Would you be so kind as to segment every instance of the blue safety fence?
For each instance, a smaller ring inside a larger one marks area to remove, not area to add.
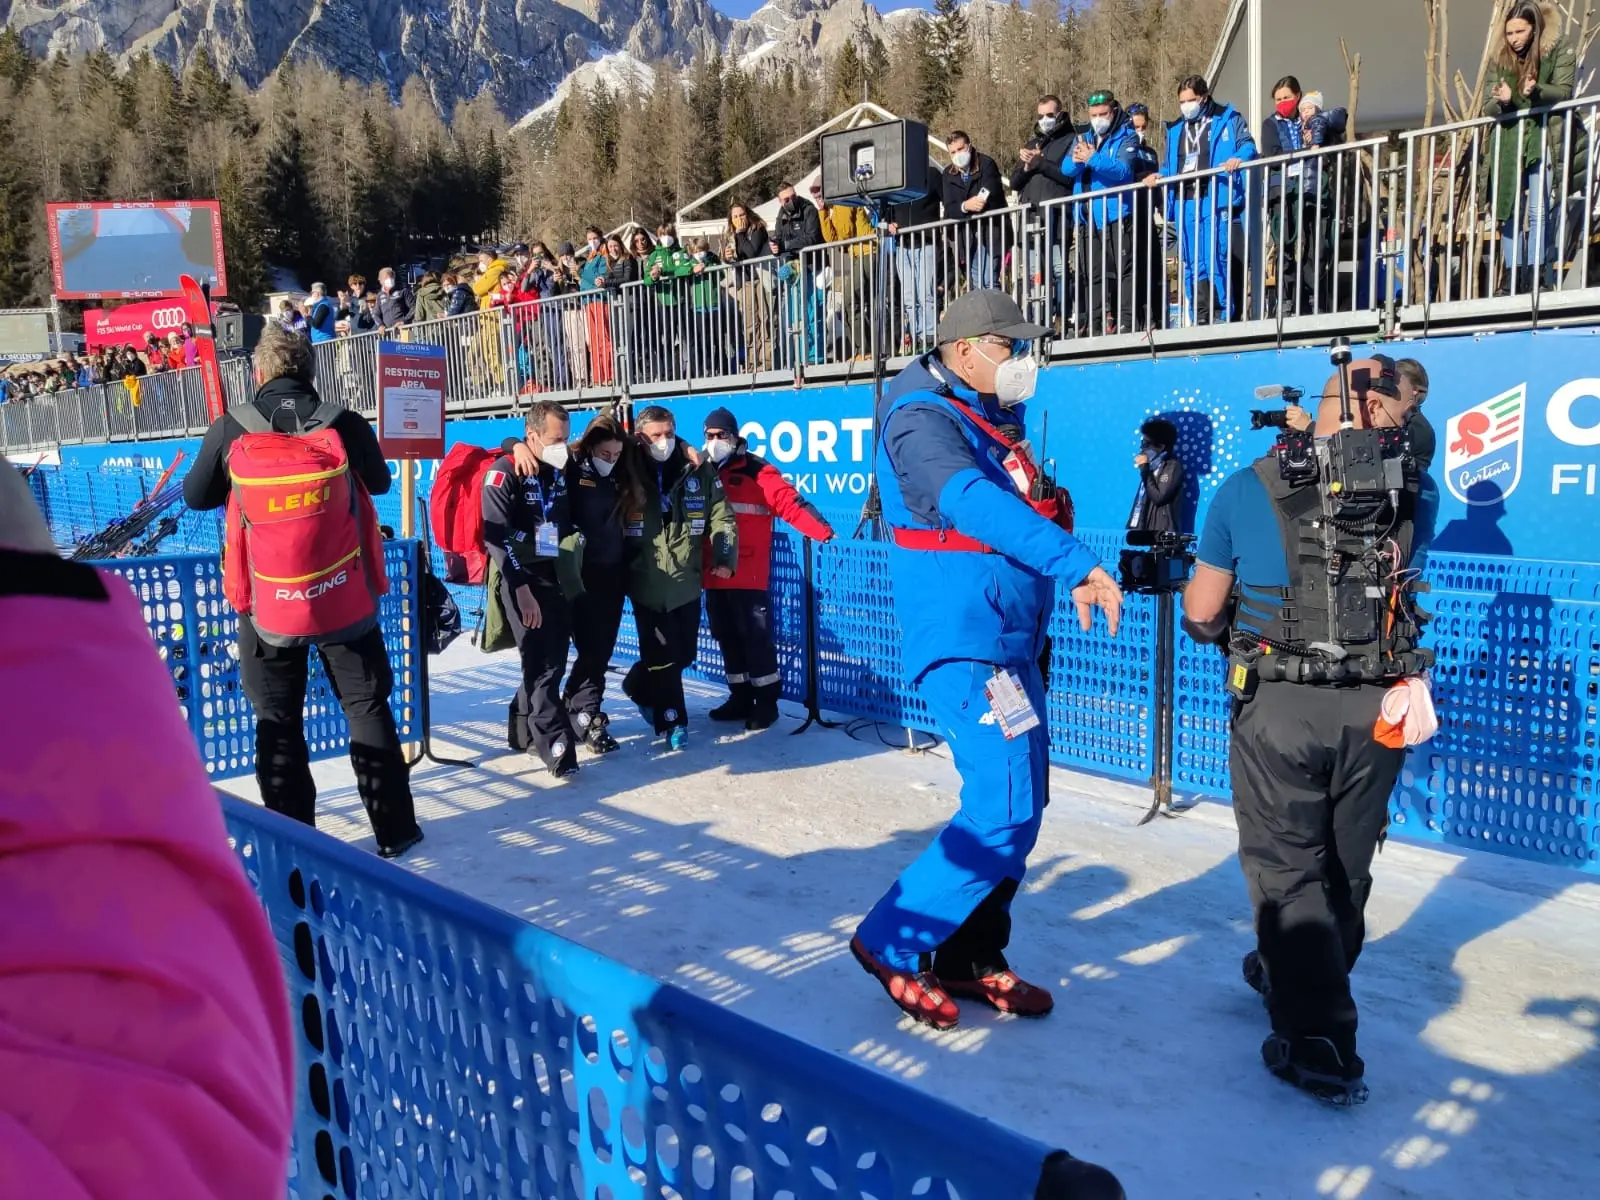
[[[132,512],[137,505],[155,492],[164,473],[160,468],[111,466],[95,468],[40,466],[31,470],[27,477],[56,544],[67,550]],[[166,516],[176,518],[177,527],[154,547],[155,555],[216,554],[221,550],[222,512],[195,512],[179,504],[167,510]],[[168,482],[180,482],[188,466],[181,465]],[[149,533],[134,540],[136,545]]]
[[[238,616],[223,597],[220,559],[213,553],[108,560],[97,564],[126,578],[139,598],[150,633],[173,678],[178,699],[211,778],[226,779],[254,771],[254,718],[240,685],[237,651]],[[422,733],[422,655],[418,543],[392,540],[384,545],[390,592],[381,600],[380,621],[394,676],[391,704],[402,743],[420,740]],[[317,654],[312,654],[305,710],[305,733],[313,761],[343,755],[348,749],[348,726]]]
[[[255,806],[220,796],[231,840],[268,913],[283,958],[297,1029],[296,1122],[289,1194],[295,1200],[376,1200],[380,1197],[566,1197],[594,1200],[787,1197],[791,1200],[944,1200],[1092,1200],[1121,1195],[1109,1175],[883,1074],[803,1043]]]

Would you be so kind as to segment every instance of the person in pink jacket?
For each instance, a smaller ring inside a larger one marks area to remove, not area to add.
[[[264,913],[227,843],[219,807],[131,590],[116,576],[59,559],[24,479],[0,456],[0,1081],[0,1197],[94,1200],[283,1200],[295,1087],[291,1025],[280,957]]]

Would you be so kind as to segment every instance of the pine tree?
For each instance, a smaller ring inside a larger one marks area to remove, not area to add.
[[[245,183],[251,173],[237,152],[230,152],[223,160],[219,168],[216,195],[221,212],[224,259],[228,277],[229,298],[243,307],[256,304],[268,289],[264,258],[266,235],[256,191]]]
[[[28,87],[37,73],[38,65],[29,53],[19,33],[8,25],[0,29],[0,77],[10,81],[14,96],[22,94]]]
[[[42,209],[36,198],[32,181],[33,174],[23,156],[23,142],[15,128],[12,84],[0,81],[0,307],[23,307],[41,302],[43,289],[37,288],[32,266],[36,229],[42,218]],[[0,67],[0,75],[12,80],[14,74]]]

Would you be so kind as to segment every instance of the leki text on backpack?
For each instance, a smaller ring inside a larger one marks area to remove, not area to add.
[[[350,471],[344,444],[330,425],[341,409],[322,403],[296,433],[278,433],[253,404],[232,411],[246,431],[230,446],[228,465],[232,486],[227,511],[223,593],[234,608],[249,616],[262,641],[275,647],[351,641],[370,630],[378,621],[378,598],[387,591],[381,534],[370,495]]]

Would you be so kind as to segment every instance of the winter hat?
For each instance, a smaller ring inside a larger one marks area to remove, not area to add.
[[[734,416],[727,408],[718,408],[711,411],[705,419],[703,428],[708,431],[713,429],[726,431],[732,434],[737,439],[740,426]]]
[[[1303,109],[1309,107],[1318,112],[1322,111],[1324,104],[1324,95],[1319,91],[1314,91],[1303,94],[1299,107]]]

